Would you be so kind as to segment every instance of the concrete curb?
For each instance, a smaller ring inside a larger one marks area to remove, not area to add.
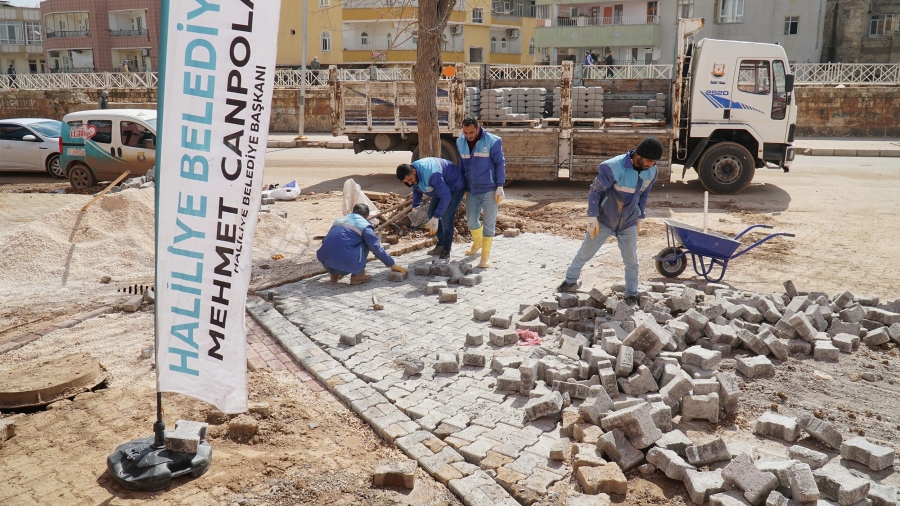
[[[505,490],[480,468],[467,463],[462,455],[428,431],[424,430],[374,388],[351,372],[312,341],[292,323],[283,316],[270,304],[256,297],[247,300],[247,311],[294,359],[359,416],[382,438],[398,447],[434,478],[447,486],[468,506],[496,504],[514,506],[519,504]],[[430,449],[438,446],[422,444],[431,440],[445,446],[437,453]]]
[[[40,328],[25,332],[21,332],[14,338],[4,343],[0,344],[0,355],[22,347],[36,340],[53,331],[64,328],[70,328],[84,321],[102,314],[110,313],[114,311],[114,307],[110,306],[104,306],[95,310],[76,314],[72,316],[54,323],[50,323]]]
[[[291,140],[287,141],[281,140],[269,140],[267,143],[267,148],[315,148],[338,149],[353,149],[353,142],[333,141],[314,141],[310,140],[304,141]]]
[[[827,156],[850,157],[900,157],[900,149],[886,149],[882,150],[876,149],[856,149],[812,148],[798,148],[796,152],[800,155],[811,156]]]

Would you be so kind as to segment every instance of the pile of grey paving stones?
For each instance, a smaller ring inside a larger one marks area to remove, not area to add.
[[[490,308],[475,308],[474,319],[489,324],[487,334],[493,349],[520,342],[516,330],[529,330],[548,340],[519,357],[494,356],[478,330],[468,333],[465,348],[459,355],[463,365],[478,366],[491,363],[498,391],[517,392],[531,399],[523,407],[527,421],[560,418],[564,436],[550,450],[550,459],[570,462],[582,489],[589,494],[624,494],[628,486],[623,472],[641,465],[648,471],[658,469],[671,479],[682,480],[694,504],[730,505],[749,504],[786,505],[792,496],[796,504],[806,504],[826,497],[840,504],[896,504],[897,489],[875,483],[839,465],[828,464],[827,455],[795,445],[788,460],[776,462],[754,462],[752,448],[729,447],[721,438],[699,446],[673,427],[673,417],[680,415],[680,421],[704,420],[716,425],[725,415],[737,413],[741,391],[736,374],[716,370],[722,358],[735,352],[736,369],[745,380],[775,376],[775,363],[793,354],[812,355],[815,360],[838,361],[841,353],[852,353],[861,341],[873,349],[900,339],[900,301],[880,305],[876,298],[856,297],[847,291],[832,298],[823,293],[800,294],[789,281],[784,294],[752,294],[711,283],[701,292],[692,284],[653,283],[641,294],[639,308],[595,288],[586,294],[561,293],[532,305],[523,305],[518,315],[499,315]],[[757,421],[756,433],[794,442],[802,431],[840,452],[842,458],[864,464],[875,472],[893,466],[894,450],[857,438],[845,442],[831,424],[807,414],[796,419],[768,412]],[[442,373],[459,369],[452,355],[438,358]],[[449,435],[444,441],[463,449],[473,442]]]

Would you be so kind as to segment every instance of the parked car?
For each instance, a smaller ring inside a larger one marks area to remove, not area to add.
[[[126,171],[130,171],[129,177],[143,176],[154,167],[156,156],[156,136],[157,110],[131,109],[77,111],[63,117],[62,135],[60,139],[61,165],[72,186],[77,189],[89,188],[101,181],[111,181]]]
[[[60,165],[59,139],[61,134],[61,122],[50,119],[25,118],[17,119],[0,120],[0,169],[14,171],[46,171],[56,178],[64,178],[65,174]]]

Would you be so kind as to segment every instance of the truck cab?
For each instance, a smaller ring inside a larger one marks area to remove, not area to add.
[[[756,169],[773,164],[788,171],[795,154],[793,143],[798,106],[793,101],[793,80],[785,51],[780,45],[708,39],[695,43],[690,60],[689,87],[686,91],[686,106],[688,130],[680,139],[687,138],[687,152],[691,154],[684,163],[686,168],[694,166],[704,186],[713,193],[737,193],[752,181]]]

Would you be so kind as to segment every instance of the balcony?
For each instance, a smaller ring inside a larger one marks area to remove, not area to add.
[[[495,54],[515,54],[519,55],[522,53],[521,42],[510,42],[505,44],[492,42],[490,48],[490,53]]]
[[[47,39],[54,38],[81,37],[90,37],[90,30],[76,30],[74,31],[51,31],[46,33],[45,36]]]
[[[659,28],[657,16],[643,16],[610,18],[585,16],[574,18],[558,18],[554,20],[544,20],[543,26],[539,22],[535,32],[535,46],[543,48],[547,47],[570,48],[600,47],[605,46],[646,47],[659,45]],[[604,23],[607,19],[611,23]],[[555,21],[553,25],[548,21]]]
[[[110,36],[115,37],[140,36],[147,36],[149,32],[147,29],[133,30],[120,30],[122,29],[114,30],[110,29],[109,32]]]
[[[418,48],[414,37],[409,37],[399,42],[390,38],[369,36],[364,39],[360,37],[345,37],[343,41],[343,50],[348,51],[400,51],[405,50],[414,51]],[[442,45],[442,51],[455,52],[459,52],[463,51],[463,40],[459,37],[453,37]]]

